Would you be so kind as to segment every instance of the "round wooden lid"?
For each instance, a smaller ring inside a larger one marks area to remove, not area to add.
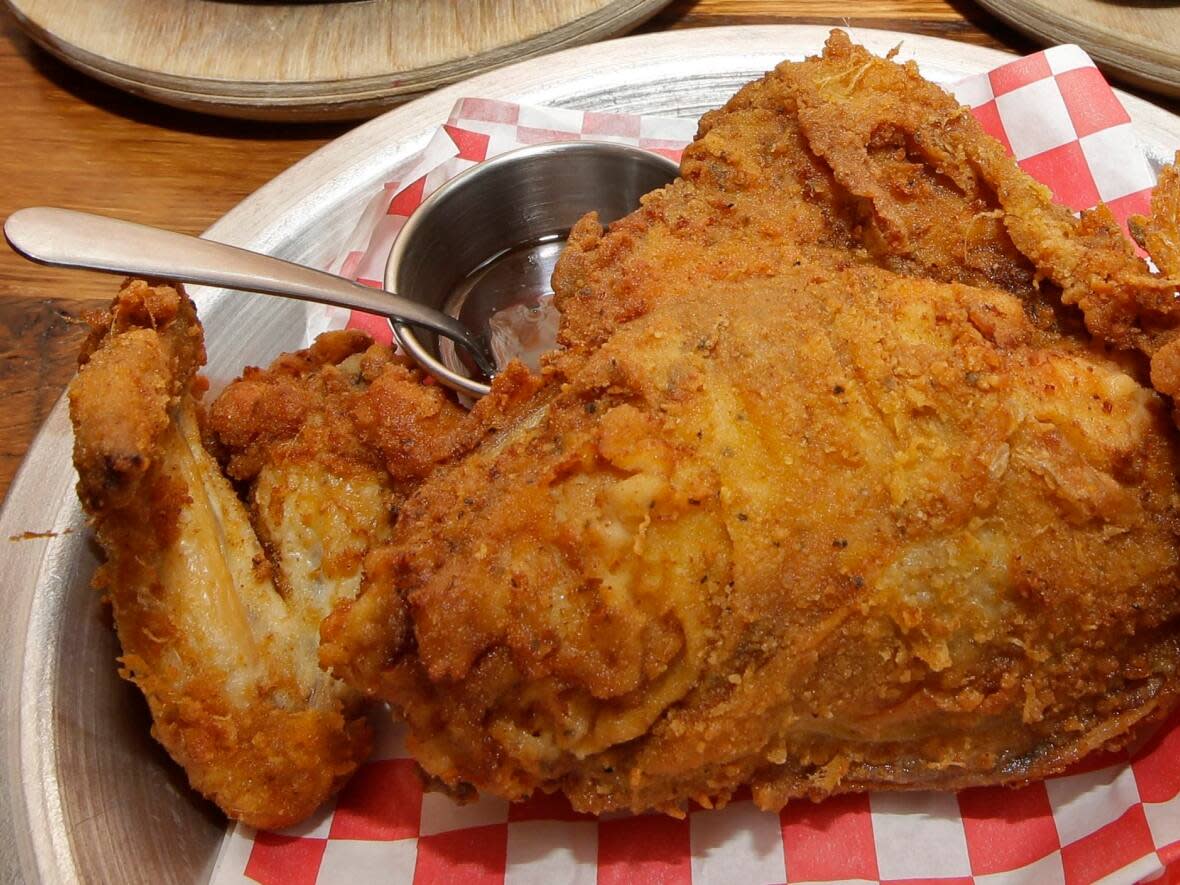
[[[1102,68],[1131,84],[1170,96],[1180,96],[1180,4],[1172,0],[1137,0],[1133,2],[1111,2],[1107,0],[978,0],[981,6],[1045,44],[1075,43],[1083,47]]]
[[[42,46],[71,65],[110,84],[170,105],[233,117],[290,120],[348,119],[366,117],[444,85],[492,68],[562,48],[619,35],[650,17],[669,0],[363,0],[359,2],[280,3],[216,2],[186,0],[5,0],[24,29]]]

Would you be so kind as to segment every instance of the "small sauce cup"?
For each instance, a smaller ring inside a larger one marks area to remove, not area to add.
[[[542,144],[507,152],[463,172],[438,189],[413,213],[398,236],[385,269],[385,288],[446,312],[489,340],[500,368],[515,356],[534,367],[541,353],[553,347],[557,315],[551,304],[550,275],[570,229],[585,214],[595,210],[605,225],[637,209],[642,195],[670,183],[679,172],[675,161],[635,147],[609,142],[578,141]],[[467,395],[483,396],[490,388],[450,341],[421,330],[394,323],[394,335],[402,348],[440,382]]]

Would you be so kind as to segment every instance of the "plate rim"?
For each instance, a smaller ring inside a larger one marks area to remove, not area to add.
[[[779,60],[817,52],[829,29],[826,25],[738,25],[658,32],[573,48],[492,71],[439,90],[358,126],[299,161],[239,203],[206,231],[205,237],[274,253],[313,220],[373,184],[393,160],[421,148],[460,97],[516,98],[524,102],[560,104],[605,55],[614,67],[597,78],[606,84],[626,82],[628,70],[694,67],[705,71],[738,58]],[[52,708],[49,689],[36,664],[54,660],[55,649],[37,647],[60,616],[67,576],[88,532],[14,543],[0,563],[0,586],[11,588],[8,615],[0,620],[0,880],[78,881],[56,781],[51,749],[42,745],[40,727]],[[80,508],[74,495],[70,429],[64,394],[30,445],[0,511],[0,539],[33,527],[77,530],[81,523]],[[930,36],[863,28],[845,28],[853,38],[879,54],[901,41],[903,57],[920,57],[928,67],[940,58],[966,76],[1019,56],[1013,53]],[[1180,148],[1180,118],[1140,98],[1118,91],[1141,135],[1155,139],[1156,150]],[[207,320],[222,307],[224,293],[204,291],[197,296]],[[553,74],[558,67],[572,73],[564,79]]]

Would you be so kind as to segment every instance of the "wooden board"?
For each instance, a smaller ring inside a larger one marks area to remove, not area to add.
[[[356,0],[352,2],[288,3],[212,2],[207,0],[4,0],[24,29],[42,46],[73,66],[114,86],[170,105],[234,117],[288,120],[359,119],[476,73],[544,53],[621,34],[658,12],[669,0]]]
[[[1112,0],[978,0],[980,5],[1045,44],[1078,43],[1109,73],[1135,85],[1170,96],[1180,96],[1180,4],[1174,0],[1135,0],[1120,2]]]

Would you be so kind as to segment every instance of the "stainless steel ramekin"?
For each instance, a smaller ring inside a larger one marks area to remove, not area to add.
[[[539,286],[548,288],[547,270],[573,224],[587,212],[597,211],[603,223],[614,221],[638,207],[641,196],[670,182],[679,172],[674,161],[638,148],[615,143],[582,141],[548,143],[511,151],[477,165],[452,179],[421,204],[400,232],[385,269],[385,288],[458,317],[475,331],[486,335],[489,315],[512,304],[517,294],[534,295]],[[480,397],[489,390],[447,342],[423,331],[395,323],[394,332],[400,346],[439,381],[463,393]],[[486,271],[499,260],[501,264],[491,276]]]

